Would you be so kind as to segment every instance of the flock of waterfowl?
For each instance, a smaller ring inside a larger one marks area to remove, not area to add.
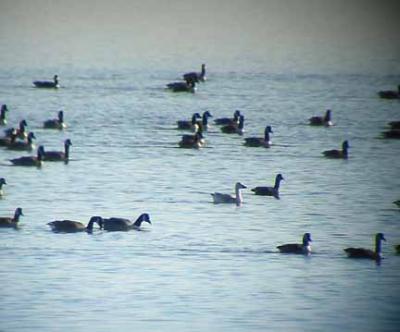
[[[57,220],[47,223],[54,232],[68,233],[81,232],[92,232],[95,224],[107,231],[118,231],[139,230],[143,222],[151,223],[149,213],[143,213],[134,221],[122,218],[104,218],[100,216],[93,216],[86,225],[81,222],[72,220]],[[204,131],[207,131],[212,114],[208,110],[202,114],[194,113],[190,120],[177,120],[177,129],[190,131],[193,133],[183,135],[178,145],[182,148],[190,148],[199,149],[205,145]],[[16,151],[31,151],[35,149],[35,145],[33,141],[36,137],[34,133],[26,130],[27,124],[26,120],[20,120],[18,129],[12,128],[4,129],[4,136],[0,138],[0,147]],[[63,161],[67,163],[69,159],[69,150],[72,143],[70,139],[65,139],[64,144],[64,151],[45,151],[43,144],[38,147],[36,156],[26,156],[10,159],[11,163],[16,166],[33,166],[40,167],[44,161]],[[183,81],[175,82],[167,84],[167,89],[176,92],[195,92],[197,83],[206,81],[205,63],[203,64],[200,72],[191,72],[183,75]],[[220,126],[221,133],[244,135],[244,115],[237,109],[231,118],[218,118],[214,120],[214,124]],[[382,233],[376,233],[374,250],[359,248],[347,248],[343,250],[352,258],[367,258],[379,261],[381,257],[381,241],[387,241]],[[311,233],[304,233],[301,243],[292,243],[280,245],[276,248],[282,253],[311,254]],[[241,190],[248,187],[238,181],[234,187],[235,195],[225,194],[216,192],[211,194],[214,204],[227,203],[241,205],[243,200]],[[272,144],[270,134],[274,133],[268,124],[265,128],[263,137],[246,137],[243,144],[248,147],[259,147],[270,148]],[[282,174],[276,174],[274,186],[258,186],[251,189],[255,195],[270,196],[279,199],[280,182],[284,179]],[[348,159],[349,142],[345,139],[342,144],[342,150],[329,150],[321,152],[326,158]],[[23,216],[22,208],[18,207],[15,212],[13,217],[0,217],[0,227],[17,228],[21,216]],[[332,127],[332,110],[327,110],[324,116],[314,116],[309,119],[309,125]],[[63,111],[59,111],[57,118],[44,121],[43,128],[62,130],[66,128]],[[384,138],[400,138],[400,121],[389,122],[390,130],[382,133]],[[34,81],[33,85],[37,88],[55,89],[60,87],[57,74],[52,81]],[[400,85],[397,91],[382,91],[378,93],[381,98],[392,99],[400,99]],[[2,104],[0,116],[0,125],[5,126],[7,122],[8,107]],[[3,185],[8,184],[4,178],[0,178],[0,198],[3,194]],[[394,247],[400,254],[400,244]],[[393,203],[400,205],[399,200]]]

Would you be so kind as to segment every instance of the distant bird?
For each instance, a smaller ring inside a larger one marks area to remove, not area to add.
[[[392,128],[390,129],[400,129],[400,121],[392,121],[387,124]]]
[[[204,140],[203,136],[201,132],[198,132],[194,135],[183,135],[180,142],[179,143],[179,147],[184,148],[190,148],[199,149],[204,144]]]
[[[56,129],[61,130],[65,128],[66,128],[66,124],[64,122],[64,114],[62,110],[58,112],[58,118],[56,119],[51,119],[44,121],[44,125],[43,123],[44,128],[49,129]]]
[[[54,75],[53,80],[54,81],[34,81],[33,84],[35,87],[40,88],[58,88],[60,87],[58,77],[58,75]]]
[[[1,106],[0,115],[0,125],[3,126],[7,124],[6,113],[9,111],[6,104],[4,104]]]
[[[25,119],[24,119],[19,122],[19,129],[15,130],[15,128],[9,128],[4,131],[6,137],[10,137],[14,135],[18,138],[23,139],[27,138],[26,127],[27,127],[27,123]]]
[[[207,131],[209,126],[209,122],[208,119],[213,116],[212,115],[209,111],[204,111],[202,115],[201,120],[200,122],[197,122],[197,124],[202,131]]]
[[[36,157],[32,156],[26,156],[18,158],[12,159],[10,160],[13,165],[18,166],[32,166],[41,167],[43,159],[44,152],[44,148],[43,146],[39,146]]]
[[[395,200],[397,201],[392,202],[400,208],[400,200]]]
[[[331,119],[331,110],[327,110],[325,114],[325,116],[314,116],[310,118],[309,119],[309,124],[315,126],[331,126],[333,125]]]
[[[12,217],[0,217],[0,228],[17,228],[19,222],[20,216],[23,216],[22,208],[17,208],[15,211],[14,216]]]
[[[234,124],[226,125],[221,128],[221,130],[223,133],[232,134],[236,134],[243,135],[244,131],[244,116],[242,115],[240,115],[238,124]]]
[[[357,248],[347,248],[343,250],[347,253],[347,254],[349,258],[366,258],[375,260],[379,260],[382,258],[381,255],[381,241],[387,241],[382,233],[377,233],[375,236],[375,251],[369,250],[371,249]]]
[[[196,90],[196,85],[195,81],[191,80],[187,80],[189,81],[178,82],[174,82],[167,84],[167,89],[171,90],[173,92],[189,92],[194,93]]]
[[[13,128],[12,127],[13,132],[11,136],[8,136],[0,137],[0,146],[2,147],[6,147],[11,143],[16,140],[16,130]]]
[[[260,186],[259,186],[252,189],[250,190],[256,194],[254,195],[267,196],[272,196],[279,200],[279,194],[280,182],[284,179],[282,175],[283,174],[277,174],[275,178],[275,182],[274,187]]]
[[[400,254],[400,244],[396,245],[394,247],[397,254]]]
[[[262,147],[269,148],[272,144],[270,137],[270,133],[273,133],[271,126],[266,126],[264,132],[264,137],[251,137],[245,138],[245,142],[244,145],[250,147]]]
[[[214,198],[213,199],[214,204],[226,203],[235,204],[238,206],[242,205],[243,200],[241,192],[241,189],[244,189],[248,187],[238,181],[235,185],[235,196],[233,196],[229,194],[224,194],[216,192],[210,195]]]
[[[392,139],[400,139],[400,129],[390,129],[390,130],[382,132],[382,136],[383,138]]]
[[[312,242],[311,235],[310,233],[305,233],[303,236],[302,243],[300,244],[294,243],[277,246],[278,250],[282,253],[287,253],[300,254],[307,255],[311,254],[311,247],[310,242]]]
[[[183,76],[184,80],[187,81],[191,81],[189,80],[196,82],[202,81],[203,83],[206,79],[206,68],[205,70],[206,65],[202,63],[201,67],[201,71],[200,73],[194,72],[185,73]]]
[[[144,213],[139,216],[135,222],[130,221],[132,220],[121,218],[103,218],[101,224],[101,228],[108,231],[121,231],[136,230],[140,230],[140,229],[142,222],[146,222],[150,224],[151,224],[151,222],[150,217],[148,213]]]
[[[399,99],[400,97],[400,85],[398,85],[398,89],[397,91],[389,90],[379,91],[378,94],[381,97],[379,98],[388,99]]]
[[[201,117],[199,113],[194,113],[192,116],[190,121],[186,120],[181,120],[177,121],[177,128],[179,129],[196,131],[198,127],[197,120],[200,119],[201,119]]]
[[[239,110],[236,110],[234,113],[234,114],[233,118],[225,118],[227,117],[222,118],[218,118],[214,120],[214,123],[217,125],[228,125],[237,124],[239,120],[239,118],[241,114]]]
[[[342,150],[328,150],[323,152],[323,155],[328,158],[339,159],[346,159],[348,158],[348,154],[349,144],[347,140],[345,140],[342,144]]]
[[[89,233],[93,231],[93,227],[94,223],[97,223],[101,229],[102,223],[102,218],[98,216],[92,216],[86,227],[83,223],[82,223],[78,221],[66,220],[57,220],[47,223],[51,227],[52,231],[59,233],[66,233],[85,232],[83,231],[89,232]]]
[[[29,132],[26,141],[17,141],[15,136],[11,138],[11,140],[9,144],[6,147],[11,150],[26,151],[30,151],[34,149],[35,148],[35,144],[33,143],[33,139],[37,139],[36,138],[33,132]]]
[[[0,196],[1,198],[4,194],[2,187],[7,184],[5,178],[0,178]]]
[[[60,151],[46,151],[44,150],[43,160],[46,161],[64,161],[64,162],[69,160],[69,154],[70,146],[72,146],[72,143],[70,139],[66,139],[64,142],[64,152]]]

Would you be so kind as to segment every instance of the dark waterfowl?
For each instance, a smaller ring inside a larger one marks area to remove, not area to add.
[[[309,119],[309,124],[315,126],[332,126],[331,115],[331,110],[327,110],[325,114],[325,116],[314,116],[310,118]]]
[[[15,141],[17,137],[16,132],[17,132],[13,127],[12,130],[13,131],[11,136],[5,136],[0,138],[0,146],[5,147],[6,147],[11,143]]]
[[[6,114],[8,111],[8,109],[6,104],[4,104],[1,106],[0,115],[0,125],[3,126],[7,124]]]
[[[37,151],[37,156],[26,156],[18,158],[12,159],[10,160],[13,165],[18,166],[32,166],[41,167],[43,159],[44,153],[44,147],[40,145]]]
[[[192,81],[197,82],[202,81],[203,83],[206,79],[206,73],[205,64],[202,64],[201,67],[201,71],[200,73],[196,72],[192,72],[186,73],[183,75],[183,79],[186,81]]]
[[[19,222],[20,216],[23,216],[22,208],[18,207],[15,211],[14,216],[12,217],[0,217],[0,227],[5,228],[17,228]]]
[[[202,131],[207,131],[209,126],[209,122],[208,119],[213,116],[212,115],[209,111],[204,111],[201,118],[201,121],[198,121],[197,124]]]
[[[382,233],[377,233],[375,236],[375,251],[369,250],[371,249],[357,248],[347,248],[343,250],[347,253],[347,254],[349,258],[364,258],[376,260],[380,260],[382,258],[381,255],[381,241],[387,241]]]
[[[390,129],[400,129],[400,121],[392,121],[387,124],[392,128]]]
[[[263,138],[259,137],[251,137],[245,138],[245,140],[244,145],[250,147],[263,147],[268,148],[270,147],[272,143],[270,137],[270,133],[273,133],[271,126],[266,126],[264,133],[264,137]]]
[[[26,129],[27,125],[27,123],[25,119],[24,119],[19,122],[19,129],[15,130],[15,128],[9,128],[4,131],[6,137],[10,137],[14,135],[18,138],[22,139],[26,139],[27,137]]]
[[[392,202],[400,208],[400,200],[395,200],[397,201]]]
[[[400,254],[400,244],[394,246],[396,253],[396,254]]]
[[[382,132],[382,136],[383,138],[392,139],[400,139],[400,129],[390,129],[390,130]]]
[[[121,231],[136,230],[140,230],[140,229],[142,222],[146,222],[150,224],[151,224],[151,221],[149,215],[150,214],[144,213],[139,216],[135,222],[130,221],[132,220],[121,218],[109,218],[107,219],[103,218],[101,224],[101,228],[108,231]]]
[[[226,125],[230,125],[237,124],[239,120],[239,118],[241,114],[239,110],[236,110],[234,113],[233,118],[218,118],[214,120],[214,123],[217,125],[221,125],[225,126]]]
[[[397,91],[393,90],[389,90],[379,91],[378,94],[381,97],[379,98],[388,99],[399,99],[400,97],[400,85],[398,85],[398,89]]]
[[[56,129],[61,130],[65,128],[66,128],[66,126],[64,122],[64,114],[62,110],[58,112],[58,118],[56,119],[50,119],[45,121],[43,125],[45,129]]]
[[[7,149],[21,151],[30,151],[34,149],[35,147],[34,142],[33,144],[33,139],[37,139],[36,138],[33,132],[29,132],[26,141],[20,141],[16,140],[16,136],[12,137],[10,142],[7,146],[6,145]]]
[[[88,232],[92,232],[94,223],[98,224],[101,229],[102,225],[102,218],[98,216],[92,216],[86,227],[82,222],[69,220],[56,220],[48,223],[48,224],[53,232],[62,233],[69,233],[84,232],[84,231]]]
[[[305,233],[303,236],[302,243],[300,244],[294,243],[277,246],[278,250],[282,253],[289,253],[298,254],[309,255],[311,252],[311,247],[310,242],[312,242],[311,235],[310,233]]]
[[[43,160],[46,161],[68,161],[69,159],[69,154],[70,146],[72,146],[72,143],[70,139],[66,139],[64,142],[64,152],[62,151],[44,151]]]
[[[243,135],[244,131],[244,116],[242,115],[240,115],[238,124],[234,124],[226,125],[221,128],[221,130],[223,133],[232,134],[236,134]]]
[[[191,130],[196,131],[198,127],[197,120],[200,119],[201,119],[201,117],[199,113],[194,113],[190,121],[186,120],[181,120],[177,121],[177,127],[178,129],[187,130]]]
[[[267,196],[272,196],[279,200],[279,194],[280,182],[285,179],[283,177],[281,174],[277,174],[275,178],[275,183],[274,187],[263,186],[259,186],[252,189],[250,190],[256,194],[254,195]]]
[[[194,135],[183,135],[180,142],[179,143],[179,147],[184,148],[190,148],[199,149],[204,144],[204,140],[201,130]]]
[[[0,196],[1,198],[4,194],[2,187],[7,184],[5,178],[0,178]]]
[[[241,189],[244,189],[248,187],[238,181],[235,185],[235,196],[233,196],[229,194],[224,194],[216,192],[210,195],[214,198],[213,199],[214,204],[226,203],[231,204],[235,204],[238,206],[242,205],[243,199],[241,192]]]
[[[60,87],[58,79],[58,75],[54,75],[53,80],[54,81],[34,81],[33,84],[35,87],[40,88],[58,88]]]
[[[323,155],[328,158],[341,159],[346,159],[348,158],[348,154],[349,144],[347,140],[345,140],[342,144],[342,150],[328,150],[323,152]]]
[[[189,92],[194,93],[196,89],[196,85],[195,81],[191,80],[187,80],[189,81],[179,82],[175,82],[167,84],[167,89],[168,89],[174,92]]]

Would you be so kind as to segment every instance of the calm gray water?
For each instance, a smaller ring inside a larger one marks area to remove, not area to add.
[[[1,216],[12,215],[17,205],[24,209],[20,230],[1,229],[1,252],[0,331],[180,331],[396,331],[400,323],[399,275],[400,257],[395,255],[393,245],[400,243],[399,211],[392,202],[400,198],[399,161],[399,142],[379,139],[387,121],[399,120],[399,102],[379,100],[376,90],[394,88],[399,82],[399,76],[386,76],[314,72],[298,74],[262,71],[259,66],[249,66],[246,71],[217,69],[210,63],[208,67],[208,82],[199,85],[197,94],[174,94],[164,90],[165,83],[176,80],[187,68],[161,66],[120,68],[57,68],[62,87],[57,92],[31,88],[31,80],[51,77],[55,71],[18,68],[0,70],[0,103],[6,103],[10,109],[9,124],[14,126],[24,117],[44,148],[61,150],[65,137],[73,142],[70,164],[46,163],[41,170],[9,166],[8,159],[27,154],[0,149],[0,176],[6,178],[5,195],[0,201]],[[210,111],[215,117],[230,116],[236,108],[246,115],[245,136],[262,135],[265,125],[272,125],[274,146],[269,149],[243,147],[243,137],[224,135],[214,125],[206,135],[207,147],[197,151],[176,148],[182,132],[175,130],[175,120],[187,119],[195,112]],[[97,230],[92,234],[53,234],[45,223],[55,219],[88,220],[93,215],[135,218],[142,212],[148,212],[153,222],[141,231],[109,233]],[[212,204],[210,193],[217,191],[231,193],[235,182],[240,181],[249,186],[271,185],[279,171],[286,178],[281,187],[281,199],[253,196],[249,189],[243,192],[244,203],[241,207]],[[347,260],[342,249],[349,246],[373,247],[373,235],[382,231],[388,240],[383,246],[384,259],[380,267],[370,261]],[[312,233],[314,254],[310,257],[283,255],[277,252],[276,245],[300,241],[304,232]],[[55,117],[59,109],[64,109],[68,129],[62,132],[41,129],[42,121]],[[345,138],[351,145],[349,161],[322,158],[322,151],[339,147]],[[333,128],[316,128],[306,125],[310,116],[323,114],[327,108],[333,109]]]

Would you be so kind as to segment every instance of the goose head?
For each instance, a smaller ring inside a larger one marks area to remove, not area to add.
[[[343,151],[347,151],[350,147],[348,141],[346,140],[342,143],[342,147]]]
[[[244,189],[248,187],[243,184],[239,182],[238,181],[235,185],[235,189],[237,190],[242,189]]]
[[[19,217],[19,216],[23,216],[24,215],[22,211],[22,208],[18,207],[15,211],[15,215],[14,213],[16,219],[20,218]]]
[[[63,112],[61,109],[58,113],[58,120],[61,124],[63,121]]]
[[[311,242],[312,242],[311,235],[310,233],[305,233],[303,236],[303,246],[308,246],[310,241]]]

